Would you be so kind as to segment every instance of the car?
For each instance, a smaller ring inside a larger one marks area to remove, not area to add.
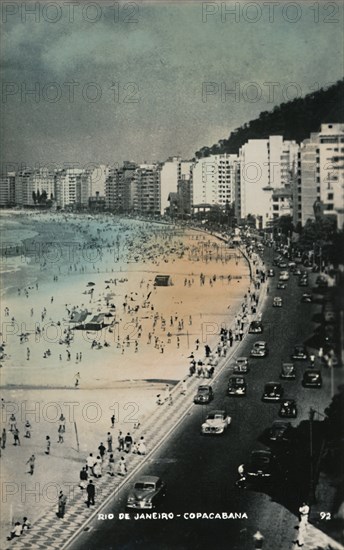
[[[127,498],[126,508],[131,509],[154,509],[159,505],[166,493],[166,485],[159,476],[140,476],[134,484]]]
[[[275,420],[272,425],[268,431],[268,436],[269,442],[286,442],[290,441],[291,423],[280,420]]]
[[[285,269],[288,265],[286,261],[284,260],[283,260],[279,262],[278,266],[283,269]]]
[[[279,412],[279,416],[283,418],[296,418],[298,413],[296,402],[294,399],[283,399],[280,406]]]
[[[263,331],[263,324],[259,321],[255,320],[250,323],[249,329],[249,333],[251,334],[262,333]]]
[[[273,455],[271,451],[267,450],[255,450],[251,452],[250,459],[248,463],[244,465],[244,473],[247,478],[251,480],[255,478],[262,479],[267,478],[271,478],[272,474],[273,466]]]
[[[268,277],[274,277],[275,275],[275,270],[273,268],[269,268],[271,269],[268,269],[267,274]]]
[[[264,391],[262,397],[262,401],[267,402],[278,402],[282,399],[284,391],[282,386],[280,383],[274,382],[270,382],[266,384],[265,383]]]
[[[231,396],[246,396],[247,389],[247,385],[244,377],[242,376],[232,376],[229,378],[228,385],[227,394]]]
[[[294,347],[294,351],[291,355],[291,359],[296,360],[307,360],[308,356],[307,350],[305,346],[303,345],[297,345]]]
[[[289,272],[287,271],[281,271],[279,276],[279,280],[281,281],[285,281],[289,280]],[[286,267],[287,267],[286,263],[285,266]],[[281,264],[280,267],[282,267]]]
[[[281,379],[295,379],[296,377],[296,372],[295,367],[293,363],[283,363],[282,366],[280,376]]]
[[[296,276],[300,276],[301,274],[301,270],[298,268],[297,268],[293,271],[293,275]]]
[[[299,280],[298,285],[300,287],[308,287],[309,285],[309,283],[308,278],[304,277]]]
[[[283,301],[281,297],[274,297],[273,302],[273,307],[282,307],[283,303]]]
[[[208,404],[214,398],[214,394],[211,386],[207,385],[200,385],[197,390],[197,392],[194,398],[194,403],[197,404]]]
[[[301,298],[301,303],[311,303],[313,302],[313,298],[311,294],[307,293],[304,293]]]
[[[302,386],[306,388],[321,388],[322,386],[322,378],[320,370],[313,369],[311,368],[312,369],[308,369],[304,372],[302,382]]]
[[[236,359],[236,362],[233,370],[234,374],[244,374],[248,372],[249,371],[249,367],[248,358],[246,357],[240,357]]]
[[[201,435],[209,434],[213,434],[218,435],[223,434],[226,429],[231,422],[231,419],[224,410],[212,410],[207,416],[205,421],[201,427]]]
[[[267,344],[265,341],[256,341],[251,350],[250,355],[253,357],[264,357],[268,355],[268,351]]]
[[[287,285],[285,283],[281,282],[280,281],[277,285],[277,289],[283,289],[283,290],[287,288]]]

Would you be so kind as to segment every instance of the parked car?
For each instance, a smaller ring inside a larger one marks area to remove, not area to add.
[[[201,427],[201,434],[212,434],[218,435],[223,434],[225,430],[231,422],[231,419],[224,410],[212,410],[207,416],[205,421]]]
[[[309,285],[308,277],[303,277],[299,279],[298,286],[300,287],[308,287]]]
[[[247,385],[244,377],[242,376],[231,376],[229,379],[228,383],[228,387],[227,391],[228,395],[233,396],[246,396],[247,389]]]
[[[214,396],[213,391],[211,386],[207,385],[200,385],[194,398],[194,403],[197,404],[208,404],[209,402],[213,400]]]
[[[270,382],[266,384],[265,383],[264,391],[262,397],[262,401],[267,402],[278,402],[282,399],[284,391],[282,386],[280,383],[274,382]]]
[[[251,350],[250,355],[253,357],[263,357],[267,356],[268,352],[267,343],[264,341],[258,341],[256,342],[255,342],[252,349]]]
[[[305,346],[303,345],[297,345],[294,347],[294,351],[291,356],[291,359],[296,360],[307,360],[308,356],[307,350]]]
[[[141,476],[135,483],[128,495],[126,507],[130,509],[154,509],[159,505],[166,493],[166,485],[159,476]]]
[[[250,324],[249,329],[249,333],[251,334],[262,333],[263,331],[263,326],[262,322],[258,321],[252,321]]]
[[[287,271],[281,271],[279,276],[279,280],[282,281],[288,281],[289,279],[289,272]],[[287,267],[287,264],[285,264],[284,267]],[[281,264],[280,267],[282,267]]]
[[[311,303],[313,302],[313,298],[311,294],[308,293],[304,293],[301,298],[301,302],[304,303]]]
[[[268,277],[274,277],[275,275],[275,270],[273,268],[269,268],[271,269],[268,269],[267,274]]]
[[[322,386],[322,378],[320,370],[312,369],[308,369],[304,372],[302,382],[303,387],[308,388],[321,388]]]
[[[277,285],[277,289],[283,289],[283,290],[287,288],[287,285],[285,283],[281,282],[280,281]]]
[[[283,418],[296,418],[298,413],[296,401],[293,399],[283,399],[281,403],[279,412],[279,416]]]
[[[280,420],[275,420],[272,425],[268,432],[268,438],[270,442],[286,442],[290,441],[291,427],[291,423]]]
[[[283,303],[283,301],[281,297],[274,297],[273,302],[273,307],[282,307]]]
[[[240,357],[236,359],[236,362],[233,370],[234,374],[244,374],[248,373],[249,369],[248,357]]]
[[[261,478],[259,479],[269,478],[272,476],[273,462],[273,456],[271,451],[265,450],[255,450],[251,452],[250,459],[248,463],[244,465],[244,473],[248,479]]]
[[[281,379],[288,379],[286,380],[295,379],[296,377],[296,372],[295,367],[293,363],[283,363],[282,366],[280,376]]]

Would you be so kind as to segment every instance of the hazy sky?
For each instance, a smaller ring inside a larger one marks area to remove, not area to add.
[[[112,163],[129,159],[140,161],[163,160],[176,153],[190,159],[198,148],[227,137],[233,129],[276,105],[343,77],[343,2],[318,3],[319,12],[313,11],[317,3],[307,1],[291,2],[208,2],[91,2],[79,0],[74,6],[67,2],[3,2],[1,27],[2,101],[1,162],[30,164],[103,162]],[[36,16],[25,11],[36,4]],[[237,97],[224,91],[237,88]],[[37,96],[24,94],[36,88]],[[236,15],[224,12],[236,7]]]

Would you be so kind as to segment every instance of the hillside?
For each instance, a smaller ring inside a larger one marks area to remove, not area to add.
[[[309,137],[310,133],[318,131],[321,123],[332,122],[344,122],[344,79],[332,86],[307,95],[303,98],[299,98],[275,107],[272,111],[265,111],[260,113],[259,117],[234,130],[227,139],[223,139],[210,147],[203,147],[195,153],[196,158],[207,156],[212,154],[237,153],[240,147],[250,139],[263,139],[271,135],[283,135],[285,140],[293,140],[300,142]]]

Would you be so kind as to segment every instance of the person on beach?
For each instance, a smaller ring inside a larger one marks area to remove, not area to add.
[[[45,453],[46,455],[50,455],[51,441],[49,436],[46,436],[46,449]]]
[[[9,420],[10,427],[10,431],[14,431],[16,428],[16,418],[13,413],[12,413]]]
[[[12,540],[13,538],[21,536],[22,532],[22,524],[21,526],[20,522],[15,522],[15,524],[10,534],[7,538],[8,541]]]
[[[14,446],[19,446],[21,445],[19,437],[19,431],[17,427],[13,432],[14,442]]]
[[[90,471],[93,476],[94,474],[93,469],[95,464],[95,460],[92,453],[90,453],[86,460],[86,471]]]
[[[112,477],[115,475],[114,466],[115,461],[114,458],[113,454],[111,453],[109,457],[107,471],[108,474]]]
[[[120,430],[118,437],[118,451],[123,451],[124,449],[124,437],[121,431]]]
[[[95,478],[99,478],[102,477],[102,458],[99,456],[98,455],[95,463],[93,467],[93,474]]]
[[[132,436],[131,436],[129,432],[128,432],[124,439],[125,449],[124,449],[126,453],[130,453],[133,442]]]
[[[62,426],[59,426],[58,431],[58,439],[57,443],[63,443],[64,441],[63,433],[61,427]]]
[[[103,463],[105,453],[106,451],[106,449],[102,442],[101,442],[98,448],[101,460]]]
[[[141,455],[145,455],[147,451],[145,442],[144,437],[145,436],[141,436],[140,440],[137,446],[137,454]]]
[[[95,487],[92,480],[90,480],[88,485],[87,486],[86,491],[87,489],[87,500],[86,502],[88,509],[90,505],[95,505]]]
[[[62,434],[63,433],[65,432],[65,420],[66,420],[63,414],[62,412],[59,418],[59,424],[60,422],[59,428],[59,432],[60,430]]]
[[[33,475],[35,466],[35,456],[33,453],[25,464],[29,464],[29,472],[27,472],[31,475]]]
[[[6,445],[7,433],[5,428],[3,428],[1,438],[1,448],[4,449],[5,449]]]
[[[112,444],[113,440],[112,436],[110,432],[108,432],[107,435],[107,444],[108,448],[107,450],[110,454],[112,451]]]
[[[114,413],[111,417],[111,428],[114,428],[115,426],[115,417]]]
[[[118,469],[117,474],[121,476],[125,476],[127,472],[126,461],[125,463],[125,458],[122,456],[120,460],[118,465]]]

